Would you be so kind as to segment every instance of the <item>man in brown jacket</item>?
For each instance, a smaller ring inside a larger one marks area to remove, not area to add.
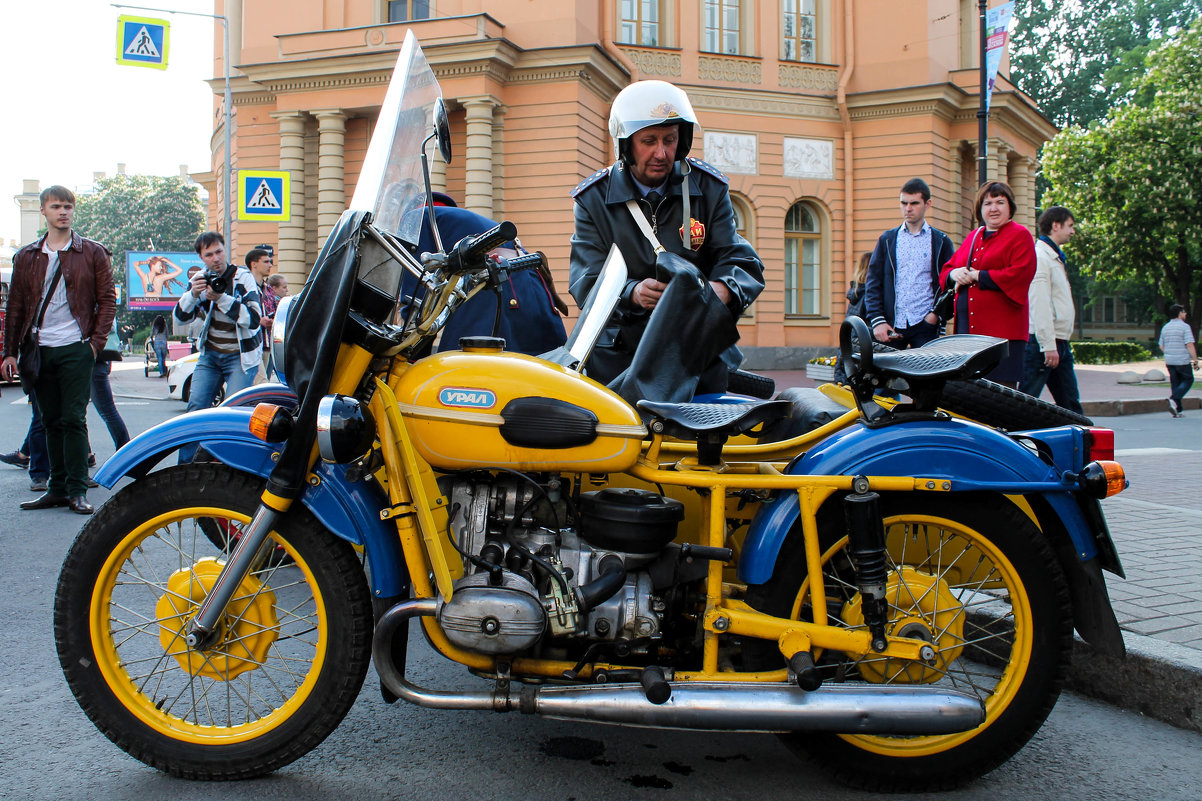
[[[47,221],[47,235],[18,251],[13,260],[13,275],[5,322],[4,356],[0,371],[10,381],[17,372],[17,351],[27,332],[36,327],[41,363],[34,387],[37,402],[46,430],[50,471],[47,492],[35,500],[19,504],[22,509],[39,509],[64,506],[79,514],[91,514],[94,510],[86,497],[89,446],[86,419],[94,360],[103,348],[115,316],[116,306],[110,252],[103,246],[72,231],[75,195],[63,186],[52,186],[40,193],[41,212]],[[39,320],[47,292],[49,299]]]

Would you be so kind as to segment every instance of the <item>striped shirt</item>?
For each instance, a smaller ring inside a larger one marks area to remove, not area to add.
[[[258,288],[250,271],[244,267],[238,267],[228,291],[215,303],[204,297],[198,298],[186,290],[175,307],[174,317],[181,322],[189,322],[200,315],[206,319],[199,340],[199,347],[202,354],[208,349],[221,353],[240,352],[240,362],[243,369],[248,370],[259,365],[262,357],[262,335],[260,324],[262,313]]]

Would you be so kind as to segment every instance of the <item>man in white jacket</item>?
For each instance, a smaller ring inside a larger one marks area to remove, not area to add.
[[[1026,348],[1023,379],[1019,387],[1022,392],[1038,398],[1046,384],[1057,406],[1082,414],[1069,339],[1074,328],[1075,314],[1062,246],[1074,235],[1075,218],[1067,209],[1061,206],[1051,206],[1039,218],[1040,235],[1036,244],[1037,260],[1036,272],[1029,289],[1029,340]]]

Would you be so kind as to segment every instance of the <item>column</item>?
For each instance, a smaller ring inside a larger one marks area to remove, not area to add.
[[[505,177],[504,168],[505,160],[503,134],[503,117],[508,107],[498,103],[493,109],[492,152],[493,173],[492,180],[492,205],[495,219],[500,220],[504,219],[505,212],[504,205],[504,181]]]
[[[987,176],[989,180],[1008,182],[1007,166],[1008,162],[1008,155],[1012,149],[1007,144],[999,139],[991,138],[988,141],[987,165]]]
[[[345,125],[347,116],[343,111],[334,109],[312,111],[318,122],[318,134],[317,245],[321,246],[345,209],[347,203],[344,174]]]
[[[304,201],[305,181],[304,137],[307,114],[301,111],[272,113],[278,122],[280,141],[280,169],[289,171],[291,183],[289,221],[279,223],[276,263],[279,271],[284,273],[295,294],[307,279],[306,271],[309,263],[305,238],[305,205]]]
[[[964,202],[963,195],[961,142],[957,140],[949,141],[947,158],[948,176],[946,201],[947,215],[947,226],[944,232],[957,244],[962,240],[962,210]]]
[[[1035,220],[1033,192],[1030,191],[1030,181],[1029,160],[1025,157],[1020,157],[1009,161],[1008,168],[1010,178],[1009,182],[1015,195],[1017,209],[1014,220],[1035,232]]]
[[[443,161],[442,156],[437,147],[431,147],[428,151],[430,170],[430,178],[432,191],[447,192],[447,164]]]
[[[463,207],[487,217],[493,217],[493,118],[494,101],[485,97],[461,99],[466,112],[465,194]]]

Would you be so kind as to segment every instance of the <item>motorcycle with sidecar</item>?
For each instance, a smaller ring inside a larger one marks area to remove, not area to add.
[[[63,563],[53,623],[62,668],[80,706],[103,733],[138,760],[182,778],[237,779],[269,773],[316,748],[350,710],[373,663],[383,697],[429,708],[537,715],[577,722],[774,734],[847,782],[882,789],[943,788],[971,780],[1009,759],[1036,732],[1059,696],[1075,630],[1105,653],[1124,649],[1101,572],[1122,573],[1098,500],[1126,486],[1109,431],[1075,424],[1011,432],[940,409],[944,387],[988,371],[1005,343],[985,337],[951,336],[914,351],[874,353],[863,321],[851,320],[841,332],[849,386],[825,390],[838,411],[815,423],[797,397],[758,401],[735,396],[631,405],[582,372],[626,276],[621,254],[614,250],[566,346],[544,358],[508,352],[491,336],[464,339],[461,349],[430,353],[430,343],[465,300],[529,265],[520,258],[497,264],[484,254],[515,234],[509,224],[416,258],[410,249],[430,205],[425,146],[432,139],[450,159],[448,124],[435,77],[411,33],[405,43],[349,209],[328,237],[302,292],[277,312],[273,335],[284,382],[153,427],[122,448],[95,476],[105,487],[124,482],[82,530]],[[447,663],[480,679],[469,691],[422,686],[406,670],[411,623]],[[160,468],[183,443],[200,442],[207,460]],[[877,393],[904,384],[911,402],[897,404]],[[400,291],[406,275],[422,285],[420,295]]]

